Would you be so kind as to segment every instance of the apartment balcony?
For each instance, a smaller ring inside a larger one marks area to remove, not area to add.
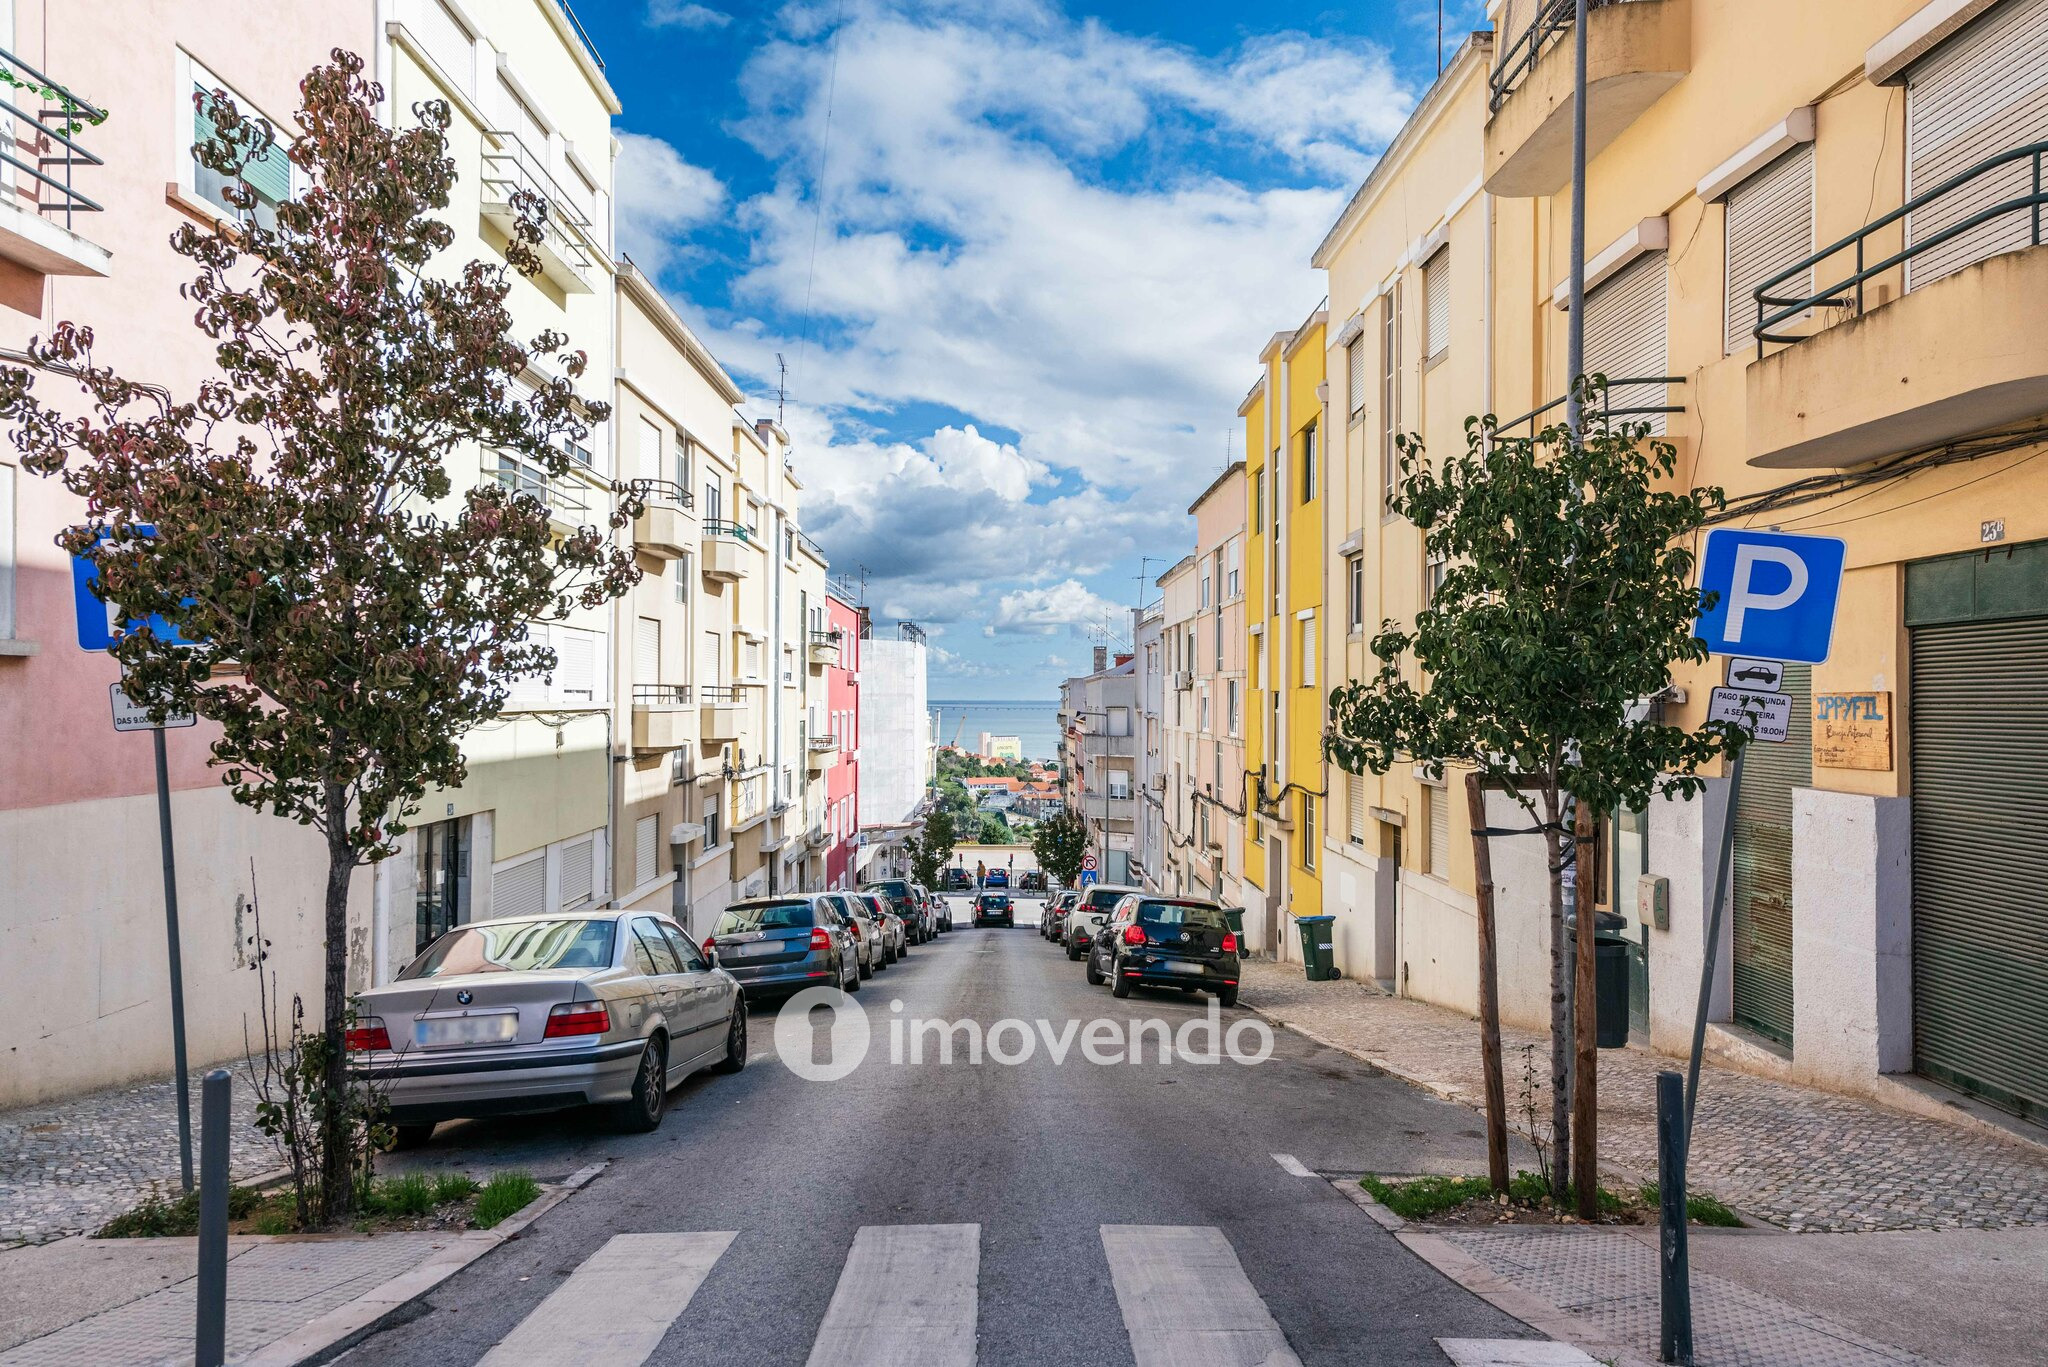
[[[1131,735],[1113,735],[1084,733],[1080,740],[1083,754],[1094,757],[1115,757],[1126,758],[1135,757],[1137,738]]]
[[[727,582],[739,580],[753,569],[758,547],[750,531],[741,524],[717,519],[703,522],[700,555],[701,572],[706,581]]]
[[[1486,189],[1499,197],[1522,198],[1554,195],[1570,181],[1575,74],[1574,0],[1508,0],[1498,20],[1495,67],[1491,77],[1490,116],[1484,133]],[[1587,154],[1595,157],[1691,69],[1691,0],[1589,0],[1587,43]]]
[[[1934,446],[2048,413],[2048,334],[2040,327],[2040,301],[2048,296],[2048,247],[2044,247],[2048,141],[2014,148],[1961,173],[1761,285],[1756,291],[1758,359],[1746,369],[1748,463],[1764,468],[1839,469]],[[1910,240],[1894,251],[1904,221]]]
[[[497,483],[515,494],[531,497],[545,506],[551,524],[560,532],[571,533],[592,521],[590,487],[572,474],[553,475],[512,455],[499,453],[496,468],[487,468],[483,473],[486,481]]]
[[[841,658],[842,632],[835,630],[814,630],[809,633],[808,652],[809,664],[814,668],[838,667]]]
[[[741,737],[744,727],[746,711],[740,691],[733,685],[699,685],[696,690],[699,703],[701,739],[706,744],[737,742]]]
[[[1588,418],[1604,421],[1610,426],[1647,424],[1657,438],[1681,445],[1682,441],[1665,436],[1670,418],[1688,411],[1674,390],[1689,383],[1686,376],[1610,377],[1586,411]],[[1498,423],[1494,432],[1501,438],[1530,438],[1547,426],[1565,424],[1567,398],[1561,395],[1528,412]]]
[[[635,519],[633,532],[636,548],[645,553],[670,560],[679,558],[696,547],[699,539],[692,492],[670,480],[641,481],[646,487],[643,510]]]
[[[108,116],[10,53],[0,49],[0,64],[10,76],[0,87],[0,107],[12,125],[0,143],[0,159],[9,169],[10,184],[0,187],[0,257],[38,276],[107,276],[111,253],[76,232],[78,214],[102,212],[104,207],[77,189],[74,180],[83,169],[105,165],[81,140]]]
[[[693,705],[692,688],[688,685],[639,684],[634,686],[632,697],[632,747],[635,753],[656,753],[681,749],[691,743],[693,718],[690,714]]]
[[[576,204],[549,170],[545,153],[528,146],[517,133],[507,130],[486,131],[480,169],[481,217],[509,239],[518,236],[521,204],[538,204],[543,211],[541,240],[530,244],[541,264],[541,275],[567,294],[592,294],[597,264],[586,238],[592,225],[588,214]]]
[[[1085,799],[1084,814],[1091,819],[1102,822],[1114,822],[1133,823],[1136,819],[1136,800],[1133,796],[1103,795],[1090,794]]]

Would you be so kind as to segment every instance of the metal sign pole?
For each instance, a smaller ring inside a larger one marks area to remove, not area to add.
[[[172,1032],[179,1124],[179,1135],[182,1185],[187,1193],[193,1189],[193,1159],[181,955],[165,735],[163,727],[152,727],[168,947],[168,961]]]
[[[1689,1157],[1709,1001],[1713,985],[1737,810],[1744,747],[1738,748],[1731,760],[1727,803],[1716,862],[1712,872],[1708,932],[1703,952],[1701,978],[1687,1070],[1684,1143]]]

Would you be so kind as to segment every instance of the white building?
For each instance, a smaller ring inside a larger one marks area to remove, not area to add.
[[[862,642],[858,803],[864,838],[863,858],[872,859],[891,844],[888,828],[899,827],[910,820],[925,797],[935,758],[927,693],[928,651],[921,632],[906,622],[898,639],[875,637]]]

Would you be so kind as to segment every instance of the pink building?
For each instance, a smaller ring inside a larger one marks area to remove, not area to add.
[[[838,745],[826,773],[829,843],[826,856],[826,885],[832,889],[851,887],[855,880],[859,812],[858,807],[860,688],[858,678],[866,617],[865,609],[851,603],[835,592],[827,592],[827,630],[839,634],[839,663],[828,669],[827,692],[828,726]]]
[[[177,291],[196,271],[167,245],[178,226],[230,215],[218,176],[194,163],[195,89],[225,88],[289,136],[301,77],[338,46],[372,55],[381,39],[371,0],[279,5],[261,0],[164,0],[146,5],[0,5],[0,56],[20,83],[49,83],[108,116],[102,125],[86,116],[65,145],[61,118],[38,130],[15,118],[0,152],[0,346],[11,350],[67,319],[95,329],[96,361],[187,398],[212,367],[212,345],[192,324],[192,307]],[[79,648],[69,562],[51,538],[84,517],[84,506],[57,482],[21,471],[13,444],[0,441],[0,999],[21,1028],[0,1074],[0,1107],[166,1072],[171,1064],[166,939],[151,737],[113,731],[108,693],[119,672],[109,656]],[[311,831],[232,802],[207,754],[214,727],[167,732],[191,1064],[241,1056],[244,1023],[258,1008],[247,957],[252,859],[281,988],[318,1000],[324,850]],[[35,391],[59,404],[76,401],[72,382],[44,375]],[[367,923],[372,878],[357,876],[355,922]],[[287,194],[294,171],[281,165],[263,186]],[[51,103],[14,89],[14,103],[27,110]]]

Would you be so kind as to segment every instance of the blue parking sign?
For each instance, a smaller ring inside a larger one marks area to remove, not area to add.
[[[91,554],[72,556],[72,574],[78,643],[83,651],[98,652],[109,650],[126,631],[139,624],[129,620],[116,621],[116,607],[102,600],[96,589],[99,577],[98,564]],[[171,645],[188,644],[173,626],[160,615],[152,614],[147,623],[158,640]],[[155,536],[153,525],[139,524],[134,529],[139,536]],[[100,534],[100,544],[111,539],[111,534],[103,529]]]
[[[1714,654],[1760,657],[1769,660],[1819,663],[1828,658],[1845,557],[1845,543],[1836,538],[1717,528],[1708,533],[1699,578],[1700,592],[1714,597],[1714,606],[1698,615],[1696,634]]]

